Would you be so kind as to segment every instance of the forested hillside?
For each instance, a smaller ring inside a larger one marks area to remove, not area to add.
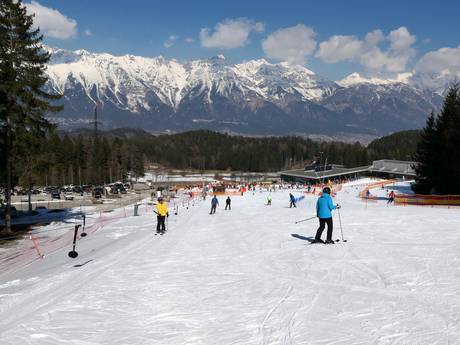
[[[411,159],[420,136],[420,131],[405,131],[375,140],[367,147],[357,143],[352,144],[340,142],[321,142],[296,136],[278,137],[251,137],[237,136],[204,130],[186,132],[168,135],[152,135],[142,130],[119,129],[111,131],[101,132],[95,146],[92,130],[53,133],[43,138],[39,138],[30,143],[29,154],[16,158],[15,180],[24,186],[36,184],[96,184],[124,179],[130,170],[136,175],[142,175],[147,164],[154,163],[172,169],[189,169],[198,171],[213,170],[227,170],[261,172],[276,171],[302,167],[314,160],[319,160],[323,163],[343,164],[348,167],[370,164],[373,160],[386,158],[406,160]]]
[[[382,137],[371,142],[368,146],[368,154],[371,159],[384,159],[411,160],[416,150],[417,144],[421,138],[421,130],[409,130],[395,133]]]

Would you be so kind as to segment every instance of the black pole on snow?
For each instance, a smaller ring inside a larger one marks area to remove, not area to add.
[[[306,221],[316,218],[318,217],[314,216],[312,217],[311,217],[297,221],[294,223],[296,224]]]
[[[78,225],[75,225],[74,235],[73,242],[73,247],[72,251],[69,252],[68,255],[71,258],[76,258],[78,256],[78,252],[75,251],[77,235],[78,234],[78,230],[81,225],[80,224],[76,224]]]
[[[87,235],[86,231],[85,233],[85,228],[86,218],[85,214],[82,215],[83,219],[83,227],[82,232],[80,236],[82,237],[86,237]]]

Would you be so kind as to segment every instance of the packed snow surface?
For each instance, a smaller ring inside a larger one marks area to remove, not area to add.
[[[179,215],[170,214],[168,232],[163,236],[154,236],[154,218],[151,213],[119,219],[77,243],[78,258],[73,260],[67,257],[68,247],[13,273],[0,274],[0,344],[317,344],[458,344],[460,340],[460,213],[458,209],[405,206],[387,206],[385,200],[364,203],[357,196],[363,185],[352,184],[344,187],[334,200],[342,205],[340,213],[346,243],[341,241],[333,245],[309,244],[317,228],[317,220],[298,223],[293,222],[315,215],[316,196],[308,195],[293,209],[288,208],[288,190],[272,193],[272,206],[265,206],[268,192],[258,192],[232,197],[232,211],[224,211],[224,197],[219,197],[220,205],[215,215],[209,215],[210,199],[179,210]],[[334,239],[341,238],[338,213],[334,212]]]

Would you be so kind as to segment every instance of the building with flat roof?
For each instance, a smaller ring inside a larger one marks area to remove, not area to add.
[[[412,178],[416,175],[413,166],[417,163],[408,161],[388,160],[377,160],[371,165],[350,168],[346,168],[342,165],[331,164],[327,165],[311,165],[301,169],[282,171],[280,173],[281,180],[285,182],[302,183],[314,183],[323,182],[329,180],[348,178],[357,178],[365,176],[377,176],[387,178]]]
[[[384,160],[380,160],[374,161],[372,165],[369,170],[374,176],[393,177],[403,177],[412,178],[416,176],[414,168],[417,162],[409,161],[405,161],[382,159]]]

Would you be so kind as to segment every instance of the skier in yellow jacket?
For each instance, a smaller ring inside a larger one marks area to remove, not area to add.
[[[158,197],[158,202],[156,205],[156,211],[154,211],[157,215],[157,234],[163,235],[164,234],[166,230],[165,223],[165,217],[169,217],[168,208],[167,204],[164,202],[162,197]]]

